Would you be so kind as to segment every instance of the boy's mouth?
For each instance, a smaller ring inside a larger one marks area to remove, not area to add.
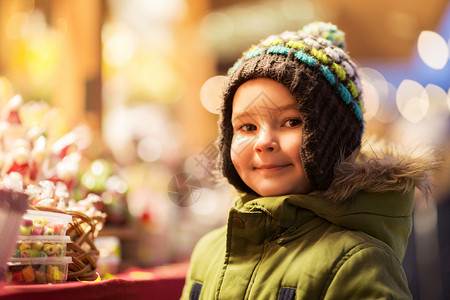
[[[258,170],[268,172],[275,172],[281,170],[290,166],[292,166],[292,164],[290,163],[288,164],[276,165],[268,164],[260,165],[254,168],[256,170]]]

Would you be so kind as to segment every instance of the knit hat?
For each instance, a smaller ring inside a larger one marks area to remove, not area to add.
[[[254,192],[242,181],[234,167],[230,155],[233,132],[231,121],[233,98],[238,87],[246,81],[257,78],[268,78],[276,81],[287,87],[296,100],[298,108],[303,118],[302,143],[300,153],[306,175],[315,190],[325,190],[330,186],[334,176],[334,168],[340,159],[348,157],[361,143],[361,137],[364,130],[363,105],[361,94],[361,83],[354,64],[345,51],[344,33],[331,23],[316,22],[308,25],[298,32],[285,32],[279,35],[270,36],[245,52],[228,72],[228,79],[224,89],[220,121],[219,119],[220,134],[218,139],[221,171],[231,184],[241,191]]]

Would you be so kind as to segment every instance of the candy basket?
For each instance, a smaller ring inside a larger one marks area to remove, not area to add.
[[[69,264],[67,280],[91,280],[96,278],[97,261],[99,256],[99,252],[94,242],[99,232],[102,228],[106,219],[106,213],[99,216],[89,216],[81,212],[75,211],[62,211],[55,208],[43,206],[35,206],[30,208],[32,209],[62,213],[68,214],[72,216],[72,220],[69,224],[65,235],[70,236],[72,243],[67,245],[66,255],[72,257],[72,263]]]

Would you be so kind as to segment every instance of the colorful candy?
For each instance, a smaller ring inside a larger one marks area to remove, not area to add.
[[[71,257],[49,258],[41,258],[30,258],[26,259],[22,258],[15,259],[15,261],[8,263],[8,270],[6,277],[7,282],[16,283],[55,283],[64,282],[67,280],[68,264],[72,262]]]
[[[38,211],[28,210],[24,217],[21,225],[20,226],[20,235],[23,236],[41,236],[39,235],[50,236],[56,235],[59,236],[64,236],[65,234],[68,223],[72,220],[71,216],[66,214],[42,211]]]
[[[35,278],[36,278],[35,273],[32,266],[31,265],[27,265],[22,271],[22,274],[25,281],[25,282],[30,283],[34,282]]]
[[[37,257],[64,257],[66,254],[67,243],[71,242],[69,236],[31,236],[29,237],[21,237],[17,242],[15,251],[12,256],[18,258]]]

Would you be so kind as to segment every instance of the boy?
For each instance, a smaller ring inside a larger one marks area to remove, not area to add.
[[[428,161],[413,161],[407,158],[396,159],[387,156],[368,159],[359,153],[364,125],[360,82],[355,65],[342,48],[345,46],[343,35],[333,24],[312,23],[298,32],[287,32],[270,37],[248,50],[229,72],[229,78],[224,94],[221,114],[219,143],[222,173],[240,193],[230,212],[227,226],[215,230],[201,239],[193,252],[182,299],[411,299],[407,281],[401,265],[410,231],[415,186],[426,192],[429,188],[427,172],[433,164],[427,165]]]

